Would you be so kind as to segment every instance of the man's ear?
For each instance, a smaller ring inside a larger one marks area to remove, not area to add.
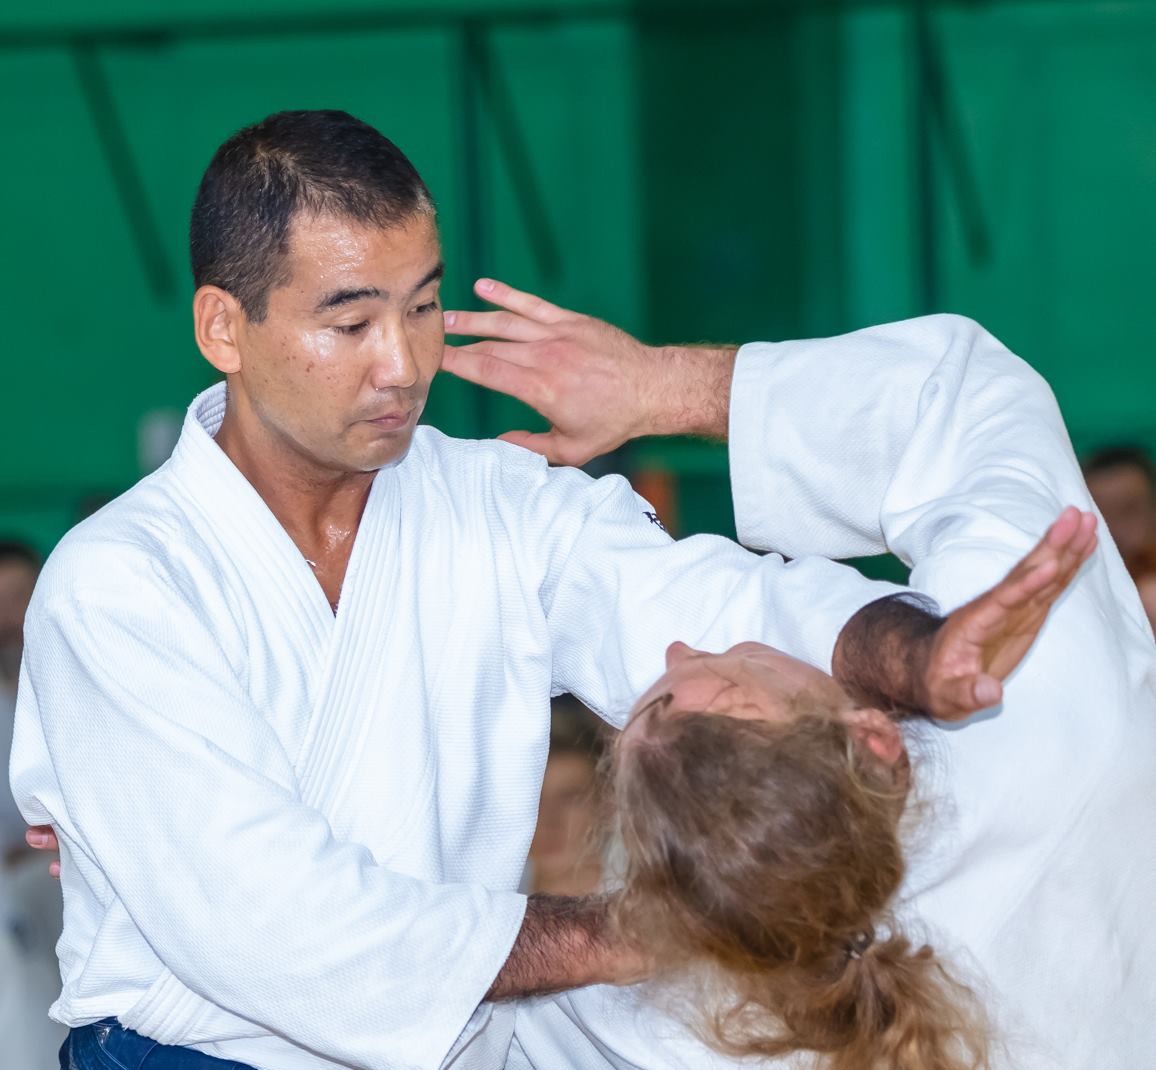
[[[199,288],[194,295],[193,306],[194,329],[196,342],[206,360],[219,371],[225,374],[233,374],[240,370],[241,362],[238,337],[245,316],[239,302],[230,294],[217,286],[207,285]]]
[[[847,712],[843,715],[857,744],[865,747],[878,758],[889,765],[897,763],[905,754],[905,747],[902,735],[895,721],[883,711],[873,708],[858,708]]]

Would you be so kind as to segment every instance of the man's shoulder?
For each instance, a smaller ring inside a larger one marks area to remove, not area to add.
[[[180,512],[165,473],[162,469],[145,478],[72,528],[59,542],[46,562],[37,587],[38,601],[103,586],[111,588],[138,582],[155,573],[159,564],[169,557],[182,528]]]
[[[496,439],[471,439],[451,436],[433,427],[423,425],[418,428],[413,441],[413,449],[425,471],[442,471],[454,477],[479,479],[504,473],[529,474],[542,474],[550,469],[543,457],[519,446]]]
[[[428,493],[434,485],[457,504],[467,503],[484,515],[505,515],[512,524],[528,524],[534,529],[575,529],[595,513],[605,518],[646,521],[642,529],[648,539],[657,531],[665,532],[656,514],[634,491],[626,477],[611,473],[597,478],[577,468],[549,465],[543,457],[522,447],[498,440],[473,440],[453,438],[425,426],[415,438],[409,473]]]
[[[432,483],[439,484],[458,500],[485,499],[500,502],[512,501],[523,504],[540,492],[550,493],[551,488],[564,484],[571,492],[595,484],[594,479],[578,469],[551,467],[543,457],[525,448],[495,439],[468,439],[449,436],[433,428],[422,426],[415,436],[412,453],[407,464],[407,475],[428,487]]]

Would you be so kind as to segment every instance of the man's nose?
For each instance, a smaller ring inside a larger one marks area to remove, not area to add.
[[[373,364],[370,371],[370,381],[375,390],[404,389],[411,387],[418,381],[419,371],[407,333],[400,327],[384,329],[374,356]]]
[[[665,657],[666,663],[666,667],[668,670],[687,658],[693,656],[699,652],[685,643],[676,641],[667,648]]]

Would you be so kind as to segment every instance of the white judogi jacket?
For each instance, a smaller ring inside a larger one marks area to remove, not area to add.
[[[53,1015],[71,1026],[112,1016],[149,1037],[271,1070],[437,1068],[453,1049],[458,1067],[500,1068],[506,1056],[515,1008],[478,1006],[514,941],[525,907],[517,888],[532,833],[547,745],[549,694],[569,690],[616,723],[662,669],[664,646],[678,638],[716,650],[755,636],[826,666],[841,625],[863,605],[891,591],[818,558],[786,564],[707,536],[674,543],[648,516],[649,507],[618,476],[596,481],[506,444],[457,441],[420,427],[408,456],[375,477],[335,617],[302,554],[212,438],[225,410],[221,385],[195,400],[171,461],[63,539],[44,570],[29,612],[12,763],[12,785],[27,820],[55,825],[61,842],[66,927],[59,949],[64,988]]]
[[[1002,706],[954,726],[907,723],[926,806],[903,893],[902,918],[977,984],[998,1029],[993,1061],[1000,1070],[1134,1070],[1156,1063],[1156,646],[1135,589],[1102,523],[1100,548],[1058,604],[1027,659],[1008,682]],[[739,535],[746,544],[791,554],[868,555],[889,549],[914,566],[911,585],[934,596],[946,613],[1000,580],[1066,505],[1092,506],[1051,391],[1039,376],[970,320],[940,315],[827,340],[744,346],[739,355],[733,385],[730,436],[732,478]],[[598,987],[522,1006],[511,1067],[670,1070],[737,1065],[705,1052],[675,1020],[654,1010],[637,991]]]

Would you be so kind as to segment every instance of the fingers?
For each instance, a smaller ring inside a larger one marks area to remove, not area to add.
[[[1093,512],[1082,512],[1074,506],[1069,506],[1060,515],[1045,534],[1038,548],[1046,546],[1064,554],[1072,554],[1085,559],[1095,547],[1097,519]]]
[[[1065,565],[1074,559],[1080,565],[1091,555],[1097,544],[1096,528],[1098,520],[1093,512],[1082,512],[1074,507],[1067,507],[1048,530],[1037,549],[1043,552],[1049,549],[1065,558]]]
[[[1025,604],[1055,586],[1060,577],[1067,571],[1063,567],[1063,562],[1057,556],[1049,556],[1033,561],[1025,557],[993,591],[996,601],[1004,610]]]
[[[999,703],[1003,691],[1000,681],[1008,676],[1023,659],[1039,633],[1054,603],[1071,583],[1096,546],[1096,516],[1071,508],[1064,510],[1035,547],[995,587],[952,614],[947,623],[953,626],[953,655],[947,663],[956,663],[957,673],[933,688],[934,714],[951,720]],[[946,626],[941,634],[950,634]]]
[[[501,339],[513,342],[529,342],[541,340],[549,336],[549,331],[539,324],[508,311],[473,311],[449,310],[444,313],[445,329],[449,334]]]
[[[1070,506],[1065,508],[1049,528],[1041,541],[1041,545],[1046,544],[1061,550],[1076,534],[1079,528],[1081,513],[1076,507]]]
[[[541,324],[551,324],[556,323],[573,314],[534,295],[513,288],[497,280],[481,278],[474,284],[474,292],[484,300]]]
[[[478,350],[473,347],[456,347],[446,346],[444,354],[442,369],[465,380],[514,397],[534,407],[537,398],[539,385],[536,373],[515,363],[500,358],[490,353]]]
[[[1048,530],[1037,549],[1025,561],[1035,558],[1042,561],[1048,560],[1046,555],[1050,553],[1056,562],[1056,569],[1050,583],[1043,582],[1043,577],[1037,576],[1036,590],[1032,593],[1036,599],[1050,604],[1073,580],[1081,567],[1094,551],[1097,545],[1095,513],[1082,513],[1073,507],[1068,507]]]
[[[1091,556],[1097,546],[1096,519],[1094,513],[1083,513],[1069,506],[1051,526],[1040,541],[993,591],[997,604],[1006,609],[1027,605],[1033,601],[1042,606],[1050,605],[1072,581],[1085,561]]]
[[[473,343],[453,347],[456,351],[490,356],[505,362],[527,368],[538,366],[538,362],[535,358],[534,347],[526,343],[499,341],[485,339]]]
[[[58,850],[59,846],[56,836],[51,826],[30,826],[25,833],[25,838],[28,845],[39,850]]]
[[[550,432],[534,433],[520,430],[510,431],[498,436],[500,440],[528,449],[545,457],[554,464],[578,467],[588,462],[599,455],[600,451],[588,445],[570,439],[553,428]]]
[[[1097,520],[1095,513],[1080,513],[1077,529],[1066,546],[1061,564],[1061,573],[1058,579],[1062,588],[1066,588],[1085,562],[1091,557],[1099,543],[1096,530]]]
[[[25,839],[29,846],[39,850],[59,850],[59,844],[55,833],[51,826],[30,826],[25,833]],[[49,873],[52,878],[60,879],[60,865],[59,860],[53,860],[49,865]]]
[[[1098,544],[1098,535],[1097,531],[1098,519],[1093,512],[1082,513],[1080,532],[1075,544],[1079,549],[1081,556],[1081,561],[1086,561],[1095,550]]]
[[[522,430],[513,430],[497,436],[499,439],[532,451],[546,457],[551,460],[555,460],[554,451],[556,447],[554,432],[534,433]]]

